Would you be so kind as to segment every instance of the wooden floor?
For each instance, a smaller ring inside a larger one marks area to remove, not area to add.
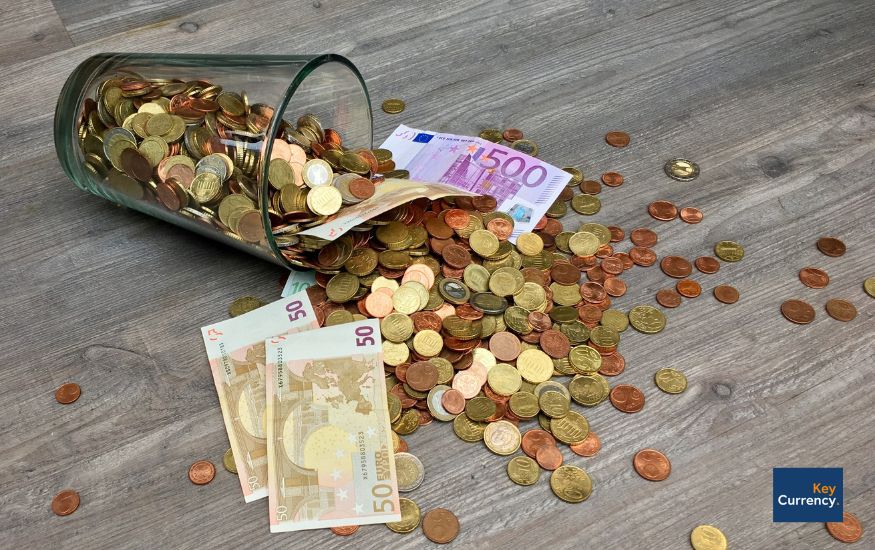
[[[648,402],[641,414],[625,415],[606,404],[585,412],[604,445],[597,457],[583,459],[565,451],[566,462],[586,468],[596,485],[587,502],[570,506],[552,496],[546,473],[534,487],[517,487],[505,476],[506,459],[455,438],[449,425],[434,422],[407,439],[426,467],[426,482],[411,495],[424,510],[442,505],[458,514],[462,527],[457,548],[687,548],[691,529],[702,522],[722,528],[734,549],[839,549],[821,524],[771,523],[772,466],[843,466],[846,509],[858,514],[867,531],[859,548],[875,546],[875,392],[875,301],[863,292],[862,280],[875,274],[875,8],[871,0],[704,0],[500,2],[456,2],[232,1],[94,2],[36,0],[2,7],[0,111],[3,123],[0,152],[0,350],[0,548],[418,548],[431,546],[420,531],[404,536],[373,525],[344,540],[325,531],[270,535],[265,501],[245,505],[236,478],[222,470],[209,486],[193,486],[185,476],[190,463],[204,457],[219,465],[228,443],[198,327],[224,318],[230,300],[250,293],[269,301],[278,297],[281,269],[81,192],[61,173],[52,142],[53,109],[69,71],[90,54],[107,51],[266,53],[339,53],[349,57],[365,75],[375,106],[375,143],[398,124],[471,135],[486,127],[518,127],[541,146],[541,157],[555,165],[577,165],[590,177],[612,169],[625,174],[624,186],[602,191],[603,209],[592,220],[625,228],[650,227],[659,233],[658,253],[698,257],[723,238],[743,243],[747,257],[699,280],[705,294],[667,312],[668,328],[654,337],[627,330],[620,348],[628,368],[615,382],[633,383],[644,390]],[[626,310],[639,303],[654,303],[654,292],[673,283],[656,266],[623,275],[631,290],[614,304]],[[661,483],[647,482],[632,471],[631,456],[644,446],[660,449],[672,459],[672,477]],[[703,223],[657,222],[646,214],[646,204],[660,198],[703,209]],[[698,161],[702,177],[691,183],[673,182],[662,174],[663,162],[677,155]],[[651,377],[662,366],[686,372],[690,389],[675,397],[656,390]],[[818,313],[811,326],[792,325],[778,313],[782,300],[807,299]],[[49,509],[52,496],[64,487],[79,490],[83,503],[74,515],[56,518]],[[836,296],[852,301],[860,314],[844,324],[827,317],[823,303]],[[826,269],[832,280],[823,291],[802,287],[796,273],[809,264]],[[68,380],[80,383],[84,395],[69,407],[55,403],[53,389]],[[841,258],[825,257],[814,246],[824,234],[843,238],[849,251]],[[742,300],[731,306],[719,304],[710,293],[719,282],[737,286]],[[602,138],[612,128],[630,132],[633,144],[624,149],[609,148]],[[381,100],[396,96],[408,101],[404,114],[391,116],[378,111]]]

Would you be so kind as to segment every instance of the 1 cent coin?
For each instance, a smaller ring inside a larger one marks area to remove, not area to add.
[[[459,533],[460,529],[460,525],[456,516],[448,510],[441,508],[436,508],[425,514],[422,519],[422,530],[426,537],[431,541],[440,544],[445,544],[454,540]]]
[[[546,470],[551,471],[555,470],[561,466],[564,460],[563,456],[558,447],[554,445],[555,446],[543,446],[538,449],[536,455],[536,460],[541,467]]]
[[[635,454],[633,461],[634,468],[639,475],[644,478],[651,481],[661,481],[669,477],[671,470],[671,465],[669,459],[662,453],[654,449],[644,449]]]
[[[720,266],[719,262],[716,258],[708,256],[703,256],[697,258],[694,262],[697,269],[701,272],[707,274],[711,274],[715,273],[719,270]]]
[[[201,460],[192,464],[188,472],[188,475],[191,482],[197,485],[204,485],[213,480],[216,472],[215,467],[210,461],[205,460]]]
[[[843,255],[846,250],[845,244],[839,239],[832,237],[821,237],[816,244],[817,248],[825,255],[833,257],[838,257]]]
[[[678,210],[676,206],[670,202],[663,200],[659,200],[651,203],[648,207],[648,213],[654,218],[661,221],[669,221],[675,219],[678,215]]]
[[[80,503],[80,499],[79,495],[75,490],[67,489],[56,494],[52,499],[51,508],[54,513],[59,516],[66,516],[71,514],[76,511]]]
[[[713,293],[716,299],[721,302],[727,304],[732,304],[738,301],[739,297],[739,292],[734,287],[727,285],[719,285],[713,289]]]
[[[81,396],[81,389],[79,385],[74,383],[65,383],[56,390],[55,398],[58,403],[65,404],[70,404],[76,401]]]
[[[839,541],[847,543],[852,543],[858,541],[862,536],[863,532],[863,528],[858,518],[853,514],[849,512],[843,512],[843,522],[827,522],[825,525],[827,530],[832,537]]]
[[[576,444],[570,445],[570,449],[579,456],[588,457],[594,456],[601,449],[601,443],[599,438],[594,432],[590,431],[589,432],[585,439],[581,442]]]
[[[833,318],[839,321],[847,322],[853,320],[857,315],[857,311],[854,305],[846,300],[838,299],[831,299],[825,304],[825,308],[828,314]]]
[[[801,300],[792,299],[784,302],[780,308],[782,315],[787,319],[796,324],[807,324],[812,322],[815,317],[815,311],[811,305]]]
[[[673,289],[669,288],[665,288],[659,290],[656,294],[656,300],[662,307],[673,308],[678,307],[681,303],[681,295]]]
[[[613,388],[610,393],[610,402],[619,410],[628,413],[636,413],[643,409],[645,402],[644,394],[637,388],[631,385],[621,384]]]
[[[343,526],[331,527],[330,529],[335,535],[342,536],[349,536],[353,534],[359,530],[359,525],[352,525],[350,526]]]
[[[681,220],[689,224],[696,224],[702,221],[703,217],[703,213],[699,209],[692,207],[685,207],[680,209],[679,214]]]
[[[829,277],[827,273],[819,268],[811,267],[806,267],[799,271],[799,280],[806,286],[817,289],[823,288],[827,286],[829,282]]]
[[[609,131],[605,137],[605,141],[610,145],[614,147],[620,148],[628,146],[630,142],[630,137],[627,133],[620,131]]]

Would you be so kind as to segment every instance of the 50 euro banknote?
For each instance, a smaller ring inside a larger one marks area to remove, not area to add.
[[[317,329],[318,322],[307,293],[299,292],[240,316],[207,326],[201,329],[226,428],[245,501],[250,502],[267,496],[267,463],[265,371],[266,356],[265,339],[275,335]]]
[[[378,320],[373,319],[329,327],[305,333],[281,335],[267,340],[267,434],[270,531],[276,532],[400,521],[400,510]]]

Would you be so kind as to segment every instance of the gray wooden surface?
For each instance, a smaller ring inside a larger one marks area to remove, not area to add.
[[[771,523],[771,468],[775,466],[844,466],[845,508],[858,514],[868,532],[858,547],[872,548],[875,525],[873,322],[875,303],[861,290],[864,278],[874,276],[875,158],[875,7],[870,0],[705,0],[506,2],[374,2],[249,0],[245,2],[90,2],[38,0],[1,8],[0,200],[0,548],[306,548],[418,548],[432,546],[418,531],[405,537],[373,525],[344,540],[325,531],[269,535],[265,502],[244,504],[235,478],[220,468],[227,441],[198,328],[225,317],[229,301],[246,293],[275,300],[281,269],[81,192],[61,172],[51,140],[55,101],[66,76],[85,56],[104,51],[301,53],[336,52],[352,58],[366,78],[375,104],[375,142],[399,123],[471,135],[486,127],[516,126],[540,144],[544,160],[580,166],[589,177],[614,169],[627,177],[623,187],[602,191],[603,209],[592,219],[630,229],[645,225],[659,232],[658,254],[703,255],[720,239],[735,239],[747,248],[744,261],[699,279],[705,294],[668,312],[668,329],[655,337],[626,331],[620,348],[628,367],[617,380],[641,386],[648,400],[642,413],[625,416],[606,403],[586,413],[604,445],[598,456],[584,460],[565,451],[566,462],[584,467],[596,481],[589,501],[570,506],[552,496],[546,473],[534,487],[516,487],[505,476],[506,459],[456,439],[450,427],[436,422],[407,438],[427,469],[426,483],[412,495],[424,510],[447,506],[461,519],[457,548],[687,548],[690,529],[703,522],[721,527],[734,549],[815,549],[840,547],[819,524]],[[624,309],[654,301],[655,290],[673,284],[656,266],[623,274],[631,290],[614,304]],[[673,462],[672,476],[661,484],[644,481],[630,467],[633,452],[648,446],[664,450]],[[706,219],[697,226],[653,221],[644,208],[657,197],[702,208]],[[703,175],[693,183],[674,183],[660,172],[665,159],[682,155],[700,162]],[[779,303],[794,296],[812,302],[818,317],[810,326],[794,326],[779,316]],[[652,383],[653,372],[665,365],[683,370],[691,385],[681,396],[662,394]],[[68,486],[81,492],[82,503],[77,513],[63,519],[50,513],[51,496]],[[853,301],[861,315],[846,325],[828,318],[822,307],[831,296]],[[185,476],[190,463],[203,457],[220,465],[214,483],[197,488]],[[807,265],[823,267],[832,278],[825,290],[807,289],[796,276]],[[849,248],[842,258],[823,257],[813,244],[822,235],[839,235]],[[54,389],[65,381],[78,381],[84,393],[74,405],[60,406],[53,399]],[[717,303],[709,293],[720,282],[737,286],[743,298],[732,307]],[[611,128],[629,131],[633,143],[622,151],[605,146],[602,136]],[[393,95],[406,99],[409,108],[398,117],[381,114],[378,102]]]

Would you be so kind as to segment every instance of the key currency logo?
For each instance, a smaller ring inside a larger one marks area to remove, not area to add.
[[[773,468],[773,522],[841,522],[843,517],[843,468]]]

